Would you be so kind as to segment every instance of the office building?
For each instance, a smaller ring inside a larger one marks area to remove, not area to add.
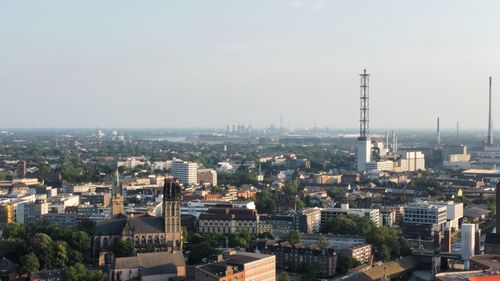
[[[197,171],[198,167],[197,163],[189,162],[184,162],[176,161],[172,163],[172,176],[174,177],[178,177],[181,183],[187,185],[193,185],[197,184]]]
[[[418,239],[418,238],[425,239],[433,239],[433,233],[441,230],[447,221],[447,206],[438,206],[429,204],[424,202],[405,206],[403,221],[403,231],[406,237]]]
[[[321,226],[325,226],[329,221],[336,217],[340,215],[355,215],[361,217],[367,217],[377,226],[381,226],[380,213],[378,209],[366,209],[350,208],[348,204],[342,204],[340,208],[325,208],[321,210]]]
[[[48,213],[48,203],[44,200],[37,200],[34,202],[28,202],[24,204],[19,205],[16,214],[16,221],[19,223],[34,223],[40,220],[44,214]]]

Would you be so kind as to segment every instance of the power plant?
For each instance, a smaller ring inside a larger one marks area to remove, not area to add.
[[[398,153],[397,135],[395,131],[392,132],[392,143],[391,150],[388,149],[389,137],[388,131],[386,133],[385,140],[386,144],[384,144],[384,139],[376,137],[372,139],[370,135],[369,112],[369,80],[370,76],[364,68],[362,75],[360,73],[360,119],[359,136],[357,140],[357,170],[361,172],[370,171],[410,171],[425,170],[425,162],[424,155],[419,151],[404,151],[401,157]],[[439,124],[438,126],[438,134],[439,132]]]

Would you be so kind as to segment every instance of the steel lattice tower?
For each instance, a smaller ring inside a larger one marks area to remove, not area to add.
[[[368,139],[369,135],[369,73],[368,75],[365,68],[364,71],[360,76],[360,114],[360,133],[359,140],[364,140]]]

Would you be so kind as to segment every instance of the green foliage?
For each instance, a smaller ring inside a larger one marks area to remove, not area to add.
[[[70,228],[64,228],[42,221],[35,224],[10,224],[3,226],[3,233],[4,242],[0,244],[0,251],[2,255],[16,263],[20,264],[20,268],[27,270],[35,267],[41,270],[49,270],[63,268],[81,262],[90,263],[90,250],[91,240],[89,236],[86,232],[80,230],[81,226]]]
[[[338,256],[337,265],[337,269],[336,267],[337,274],[342,275],[348,272],[349,270],[358,266],[362,264],[361,263],[355,259],[349,256],[341,255]]]
[[[250,244],[253,239],[253,237],[251,233],[247,230],[241,230],[233,233],[229,235],[229,242],[231,247],[236,247],[248,249]]]
[[[32,272],[38,272],[40,268],[40,264],[37,256],[33,253],[32,252],[27,255],[26,255],[21,258],[21,262],[20,273],[23,274],[28,274]]]
[[[278,279],[278,281],[289,281],[291,280],[288,273],[289,272],[283,271],[279,274]]]
[[[400,237],[394,229],[386,226],[376,227],[375,224],[365,217],[360,217],[352,215],[348,215],[344,216],[338,216],[328,222],[321,230],[322,233],[343,234],[349,234],[354,235],[356,234],[365,235],[367,243],[373,244],[375,247],[376,253],[378,253],[378,257],[384,260],[388,260],[392,257],[398,257],[402,255],[408,255],[410,251],[407,241]]]
[[[126,257],[135,256],[136,254],[136,250],[132,241],[119,239],[116,243],[113,244],[112,249],[112,250],[116,257]],[[154,246],[153,249],[151,252],[154,251]]]
[[[262,190],[261,192],[257,193],[256,203],[256,207],[259,213],[265,213],[270,214],[275,212],[277,204],[276,201],[277,200],[274,194],[267,190]]]
[[[90,270],[86,268],[83,264],[78,263],[74,265],[69,267],[68,267],[63,271],[62,276],[62,281],[106,281],[107,277],[105,273],[101,271],[97,270]]]
[[[289,233],[288,237],[288,241],[289,241],[291,245],[294,245],[300,242],[301,240],[301,236],[299,232],[297,231],[293,231]]]
[[[202,262],[204,258],[205,258],[212,255],[217,255],[221,253],[220,251],[216,249],[215,244],[211,241],[204,241],[199,243],[192,246],[189,252],[188,257],[188,263],[191,264],[196,264]]]

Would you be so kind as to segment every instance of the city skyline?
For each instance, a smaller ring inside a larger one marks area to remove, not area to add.
[[[0,11],[0,34],[6,43],[0,46],[0,83],[4,107],[0,114],[0,128],[218,128],[241,122],[260,128],[279,123],[282,114],[285,128],[324,127],[346,129],[358,127],[359,75],[365,67],[370,75],[371,128],[402,128],[433,129],[438,115],[443,129],[454,129],[458,120],[461,130],[487,128],[488,106],[488,77],[493,76],[493,130],[500,119],[499,95],[496,86],[500,56],[494,51],[500,44],[500,38],[493,36],[500,21],[500,5],[494,1],[486,1],[479,5],[462,1],[428,1],[424,4],[395,1],[370,2],[366,1],[333,2],[319,1],[253,1],[249,3],[222,1],[216,3],[190,2],[154,2],[137,4],[129,1],[70,3],[4,2]],[[174,120],[169,119],[172,114],[180,116]]]

